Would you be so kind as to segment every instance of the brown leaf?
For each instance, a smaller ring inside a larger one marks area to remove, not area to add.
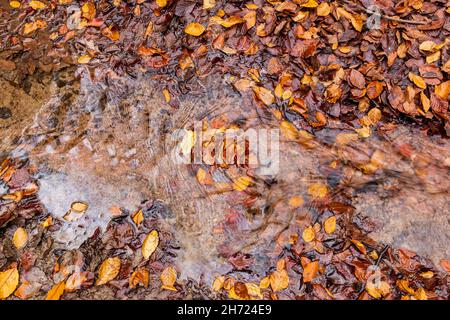
[[[357,70],[353,69],[350,72],[349,77],[350,83],[354,86],[359,89],[364,89],[366,85],[366,82],[364,77],[362,73]]]
[[[143,268],[139,268],[135,271],[134,271],[129,280],[129,287],[134,289],[137,285],[141,284],[146,288],[148,287],[149,281],[149,272],[147,269]]]

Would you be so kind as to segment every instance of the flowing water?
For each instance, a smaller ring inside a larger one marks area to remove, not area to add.
[[[78,247],[91,236],[98,227],[104,230],[113,216],[113,208],[118,207],[134,212],[147,200],[159,202],[165,209],[164,223],[174,233],[181,246],[176,262],[183,272],[182,277],[222,274],[232,267],[224,261],[239,251],[253,253],[255,270],[267,270],[271,263],[270,258],[282,250],[282,242],[294,235],[296,228],[304,228],[324,212],[316,202],[296,209],[287,203],[294,195],[308,200],[308,187],[314,183],[328,184],[331,199],[341,199],[344,193],[352,196],[356,214],[369,217],[375,222],[374,238],[390,245],[407,247],[434,260],[450,256],[449,186],[450,147],[446,139],[428,136],[418,128],[407,126],[387,126],[370,136],[347,145],[337,145],[333,142],[338,132],[352,132],[346,125],[335,123],[311,136],[307,136],[298,144],[281,135],[279,172],[270,176],[260,175],[257,170],[241,167],[224,167],[213,171],[212,180],[230,186],[236,176],[251,175],[254,185],[245,192],[216,188],[199,183],[196,174],[199,168],[208,169],[208,165],[176,164],[170,156],[176,145],[166,137],[179,128],[191,128],[200,120],[205,126],[218,121],[224,126],[236,126],[242,128],[279,128],[279,122],[273,114],[248,102],[247,98],[232,90],[230,79],[213,77],[190,81],[182,87],[168,77],[143,75],[136,79],[108,75],[108,80],[81,69],[75,72],[69,70],[39,79],[29,79],[26,85],[15,86],[5,81],[0,81],[3,94],[0,107],[7,108],[11,113],[0,119],[2,153],[15,158],[28,159],[36,169],[40,199],[52,216],[63,221],[63,226],[53,236],[61,248],[73,249]],[[79,201],[89,204],[87,212],[77,221],[68,222],[63,219],[72,203]],[[167,87],[171,93],[171,100],[167,103],[162,92]]]

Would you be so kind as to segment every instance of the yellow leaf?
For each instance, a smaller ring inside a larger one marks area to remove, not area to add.
[[[106,37],[113,41],[118,41],[120,38],[120,34],[118,30],[112,26],[109,26],[109,27],[102,29],[101,33]]]
[[[261,289],[265,289],[269,287],[270,285],[270,277],[263,277],[265,278],[261,279],[260,284],[261,285],[259,285]]]
[[[88,205],[86,203],[80,202],[75,202],[71,204],[71,208],[73,211],[80,212],[84,212],[88,209]]]
[[[447,100],[448,96],[450,93],[450,80],[448,81],[447,81],[435,86],[435,94],[439,96],[441,98],[445,100]]]
[[[43,227],[46,228],[52,225],[53,225],[53,221],[51,216],[50,216],[46,218],[47,219],[43,221],[42,224]]]
[[[47,7],[46,4],[45,4],[42,2],[34,0],[32,0],[29,4],[29,6],[35,10],[38,10],[43,9]]]
[[[216,4],[216,0],[203,0],[203,9],[207,10],[210,9],[214,8]]]
[[[99,271],[99,276],[97,280],[96,285],[103,285],[116,278],[119,273],[121,265],[121,261],[120,258],[116,257],[112,257],[105,260],[101,265]]]
[[[322,2],[317,8],[317,15],[320,16],[326,16],[330,14],[331,10],[331,9],[330,5],[326,2]]]
[[[429,279],[433,278],[434,274],[432,271],[425,271],[427,272],[422,272],[420,275],[422,278]]]
[[[16,248],[19,249],[23,248],[26,244],[28,240],[28,235],[25,229],[21,228],[17,228],[13,236],[13,242]]]
[[[237,24],[244,23],[245,21],[245,20],[237,16],[232,16],[226,19],[222,20],[220,24],[224,27],[229,28]]]
[[[157,231],[158,230],[152,230],[146,237],[144,240],[142,248],[142,253],[145,260],[149,259],[150,257],[156,249],[159,243],[159,235]]]
[[[203,34],[205,30],[205,27],[201,24],[196,22],[192,22],[187,25],[184,31],[187,34],[198,37],[199,36]]]
[[[306,284],[306,282],[310,282],[314,279],[318,272],[319,268],[319,262],[317,261],[316,261],[308,263],[304,268],[303,275],[303,280]]]
[[[311,8],[315,8],[319,5],[318,4],[315,0],[307,0],[309,1],[303,4],[301,4],[301,7]]]
[[[77,61],[80,64],[86,64],[90,62],[91,58],[89,55],[82,55],[84,56],[80,56]]]
[[[309,242],[313,241],[315,238],[315,231],[313,227],[311,226],[309,226],[303,231],[302,236],[303,240],[308,243]]]
[[[420,95],[421,102],[423,107],[423,109],[426,113],[429,110],[431,105],[430,100],[425,94],[424,92],[421,92]]]
[[[257,86],[255,86],[252,88],[258,99],[261,100],[264,104],[268,106],[274,103],[275,99],[275,98],[271,91],[263,87]]]
[[[170,92],[166,89],[164,89],[163,92],[164,97],[166,102],[169,103],[171,100]]]
[[[301,207],[304,202],[303,198],[300,196],[294,196],[290,198],[289,203],[290,206],[296,208]]]
[[[328,192],[328,190],[327,186],[319,182],[309,185],[308,192],[313,198],[322,198],[326,196]]]
[[[166,0],[156,0],[157,5],[161,8],[163,8],[167,6],[168,1]]]
[[[416,292],[414,296],[417,300],[428,300],[427,294],[426,293],[424,289],[423,288],[419,288]]]
[[[45,300],[60,300],[60,298],[64,292],[65,288],[65,281],[62,281],[57,284],[55,284],[47,294]]]
[[[225,276],[218,276],[214,281],[212,287],[215,292],[220,291],[223,287],[225,280]]]
[[[144,215],[142,209],[141,209],[135,213],[132,218],[132,219],[137,226],[139,227],[140,225],[144,220]]]
[[[247,176],[244,176],[240,177],[233,182],[233,189],[239,191],[243,191],[253,182],[252,178],[251,178]]]
[[[420,44],[419,49],[423,51],[427,51],[429,52],[434,50],[437,44],[432,41],[425,41]]]
[[[263,299],[263,296],[261,292],[260,288],[257,284],[253,283],[248,283],[244,284],[246,285],[248,293],[251,297],[254,297],[259,299]]]
[[[421,77],[410,72],[408,75],[409,79],[418,87],[422,89],[424,89],[426,88],[426,84],[422,77]]]
[[[88,20],[92,20],[94,18],[96,13],[96,9],[94,3],[90,2],[88,2],[84,4],[81,9],[82,13],[82,16]]]
[[[272,273],[269,278],[270,278],[270,283],[271,287],[274,292],[281,291],[287,288],[289,284],[289,279],[288,274],[286,270],[277,271],[279,270],[277,270]]]
[[[358,249],[358,250],[364,254],[367,254],[367,251],[364,245],[360,241],[356,240],[351,240],[351,241]]]
[[[10,1],[10,7],[15,9],[20,8],[21,4],[19,1]]]
[[[147,269],[143,268],[139,268],[135,271],[134,271],[129,280],[129,287],[131,288],[135,288],[138,284],[142,284],[145,288],[147,288],[149,283],[149,272]]]
[[[298,131],[296,127],[291,123],[285,120],[283,121],[282,121],[280,125],[280,129],[284,137],[289,140],[294,140],[298,139]]]
[[[177,273],[175,269],[171,266],[163,270],[163,271],[160,277],[162,284],[162,288],[167,290],[176,291],[178,290],[174,287],[174,285],[177,279]]]
[[[331,234],[335,231],[336,227],[336,217],[334,216],[332,216],[325,220],[324,225],[324,229],[326,233]]]
[[[426,57],[426,61],[429,65],[430,64],[439,60],[441,55],[440,51],[438,51]]]
[[[5,299],[11,295],[13,293],[17,286],[19,282],[19,275],[18,271],[16,267],[14,267],[2,272],[0,272],[0,299]]]

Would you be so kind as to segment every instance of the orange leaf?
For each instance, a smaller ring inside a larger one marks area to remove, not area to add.
[[[25,229],[21,228],[18,228],[15,232],[13,236],[13,242],[16,248],[19,249],[23,248],[26,244],[28,240],[28,235]]]
[[[306,282],[310,282],[314,279],[318,272],[319,268],[319,263],[317,260],[306,265],[303,272],[303,281]]]
[[[205,30],[205,27],[201,24],[196,22],[192,22],[187,25],[184,31],[186,34],[191,35],[197,37],[203,34]]]
[[[116,278],[119,273],[121,265],[121,261],[120,258],[116,257],[112,257],[105,260],[101,265],[99,271],[99,277],[97,280],[96,285],[103,285]]]
[[[163,270],[163,271],[160,277],[162,284],[163,284],[161,288],[173,291],[177,291],[177,290],[174,286],[175,283],[177,279],[177,273],[175,269],[171,266]]]
[[[64,280],[56,284],[55,284],[47,294],[45,300],[60,300],[61,297],[64,292],[65,288],[65,282]]]

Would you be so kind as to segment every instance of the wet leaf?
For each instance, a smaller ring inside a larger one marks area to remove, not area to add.
[[[112,280],[116,278],[119,273],[121,266],[121,262],[120,258],[116,257],[112,257],[105,260],[101,265],[99,269],[99,276],[96,283],[97,286],[105,284]]]
[[[203,34],[205,30],[205,27],[201,24],[196,22],[192,22],[187,25],[184,31],[185,31],[186,34],[198,37],[199,36]]]
[[[85,64],[89,63],[92,58],[88,55],[82,55],[84,56],[80,56],[77,61],[80,64]]]
[[[168,2],[168,0],[156,0],[157,5],[161,8],[163,8],[167,6]]]
[[[144,220],[144,215],[142,209],[141,209],[137,211],[132,217],[133,222],[139,227],[140,225]]]
[[[18,1],[10,1],[9,3],[11,8],[12,8],[16,9],[21,7],[21,3]]]
[[[246,176],[241,176],[243,177],[240,177],[233,182],[233,189],[239,191],[244,191],[253,181],[254,180],[250,177]]]
[[[426,84],[422,77],[419,76],[415,74],[410,72],[408,75],[409,79],[418,87],[422,89],[424,89],[426,88]]]
[[[159,235],[157,230],[152,230],[146,237],[144,240],[142,248],[142,253],[145,260],[149,259],[150,257],[156,249],[159,243]]]
[[[303,205],[304,201],[302,197],[300,196],[292,196],[289,201],[289,205],[292,207],[297,208]]]
[[[324,225],[324,229],[326,233],[331,234],[335,231],[336,227],[336,217],[334,216],[332,216],[325,220]]]
[[[326,2],[323,2],[319,4],[317,8],[317,15],[320,16],[327,16],[331,13],[331,9],[330,5]]]
[[[302,237],[304,241],[308,243],[308,242],[312,242],[315,238],[315,231],[313,227],[314,226],[310,226],[306,228],[305,228],[302,234]]]
[[[87,281],[88,277],[88,273],[80,271],[81,272],[76,272],[74,273],[66,280],[65,285],[65,290],[69,292],[75,291],[80,289],[83,284]]]
[[[207,10],[210,9],[214,8],[216,4],[216,0],[203,0],[203,9]]]
[[[146,288],[148,288],[149,282],[149,272],[147,269],[143,268],[139,268],[135,271],[134,271],[129,280],[129,286],[130,288],[134,288],[138,286],[140,284]]]
[[[65,290],[65,281],[61,281],[53,286],[47,294],[45,298],[45,300],[60,300],[60,299],[63,294]]]
[[[364,244],[357,240],[351,240],[351,241],[357,248],[361,253],[366,254],[367,254],[367,251],[364,245]]]
[[[272,92],[269,90],[263,87],[257,86],[253,86],[253,88],[252,88],[258,99],[264,103],[265,105],[269,106],[275,102],[275,98]]]
[[[261,280],[259,285],[261,289],[265,289],[269,287],[270,285],[270,277],[265,277],[262,279]]]
[[[35,10],[45,9],[47,7],[46,4],[40,1],[32,0],[31,2],[30,0],[29,6]]]
[[[86,2],[82,7],[81,9],[82,13],[82,16],[88,20],[93,20],[96,14],[96,9],[94,3],[90,2]]]
[[[229,28],[238,24],[244,23],[245,21],[245,20],[237,16],[232,16],[228,18],[221,21],[220,23],[223,27],[228,28]]]
[[[223,287],[225,280],[225,276],[218,276],[214,281],[212,287],[215,292],[220,291]]]
[[[319,268],[319,262],[317,261],[316,261],[308,263],[304,268],[303,275],[303,281],[306,282],[310,282],[314,279],[318,272]]]
[[[15,290],[18,285],[19,281],[19,275],[18,271],[16,267],[8,269],[2,272],[0,272],[0,299],[5,299],[11,295]]]
[[[270,278],[270,284],[273,291],[276,292],[281,291],[287,288],[289,284],[289,278],[288,274],[286,270],[277,271],[279,270],[277,270],[272,273],[269,278]]]
[[[322,183],[319,182],[311,184],[308,189],[308,193],[314,198],[323,198],[327,195],[328,191],[328,190],[327,186]]]
[[[173,291],[177,291],[177,290],[174,286],[175,283],[177,279],[177,273],[175,269],[171,266],[163,270],[163,271],[160,277],[162,283],[162,287],[160,288]]]
[[[26,244],[28,240],[28,235],[25,229],[24,229],[20,227],[18,228],[17,228],[13,236],[13,240],[14,246],[18,249],[19,249],[23,248]]]

